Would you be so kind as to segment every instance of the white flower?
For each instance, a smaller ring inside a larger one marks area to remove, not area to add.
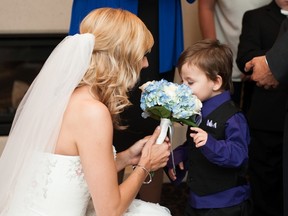
[[[193,96],[195,100],[195,113],[200,114],[202,107],[202,103],[198,98],[197,96],[193,95]]]
[[[172,99],[174,100],[178,99],[176,97],[176,92],[177,86],[175,85],[168,85],[170,86],[165,86],[163,87],[164,93]]]
[[[149,81],[145,83],[138,88],[143,92],[147,86],[154,83],[154,81]]]

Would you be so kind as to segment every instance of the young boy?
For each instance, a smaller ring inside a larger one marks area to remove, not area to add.
[[[232,53],[229,47],[216,40],[203,40],[196,43],[181,54],[178,63],[178,70],[183,83],[189,86],[193,92],[203,103],[202,112],[202,121],[199,127],[192,127],[187,129],[187,139],[185,143],[174,150],[175,163],[178,165],[176,175],[173,171],[170,160],[168,164],[168,173],[171,180],[175,182],[180,182],[184,176],[184,172],[188,171],[187,181],[190,191],[185,216],[192,216],[211,215],[216,216],[248,216],[248,202],[250,194],[250,187],[246,180],[246,166],[248,158],[248,146],[250,139],[248,126],[245,118],[243,114],[233,103],[230,96],[233,89],[231,77],[232,73]]]

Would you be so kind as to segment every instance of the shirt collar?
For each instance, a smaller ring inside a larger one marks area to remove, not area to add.
[[[288,11],[283,9],[281,9],[280,12],[284,15],[288,16]]]
[[[224,91],[224,92],[209,99],[203,102],[203,106],[201,110],[202,116],[204,118],[205,118],[214,110],[219,106],[225,102],[229,100],[231,100],[231,96],[229,91]]]

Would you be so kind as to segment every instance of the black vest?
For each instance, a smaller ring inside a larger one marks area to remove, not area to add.
[[[228,168],[219,166],[208,161],[205,156],[201,153],[200,149],[196,148],[192,138],[190,136],[190,131],[188,128],[187,133],[187,140],[190,143],[189,148],[189,168],[187,180],[188,185],[192,191],[201,196],[215,193],[223,191],[236,186],[246,184],[246,164],[238,168]],[[201,128],[218,140],[225,139],[225,124],[228,119],[233,115],[241,111],[233,103],[231,100],[222,104],[204,119],[203,118],[202,122],[199,127]]]

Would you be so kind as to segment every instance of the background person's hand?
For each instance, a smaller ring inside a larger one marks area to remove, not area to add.
[[[252,70],[253,72],[251,76],[251,79],[256,82],[257,86],[260,86],[265,88],[266,89],[273,88],[277,87],[279,83],[275,78],[270,70],[270,69],[266,61],[266,57],[264,56],[258,56],[260,57],[255,57],[251,60],[245,64],[245,71],[249,71]]]

